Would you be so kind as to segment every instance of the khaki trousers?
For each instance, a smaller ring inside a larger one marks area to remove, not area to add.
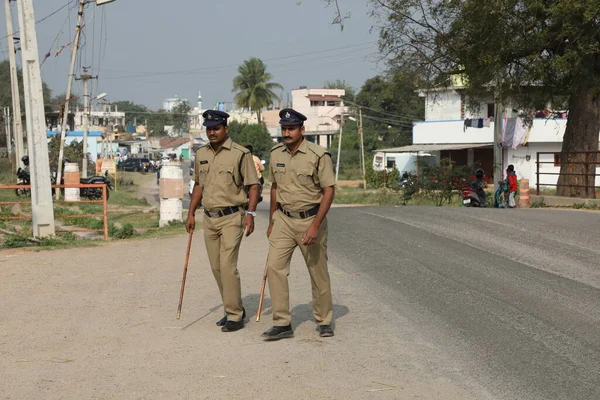
[[[275,326],[286,326],[291,324],[291,315],[289,309],[289,292],[288,279],[292,255],[296,247],[299,247],[307,266],[311,278],[312,290],[312,304],[313,314],[318,325],[331,325],[333,313],[333,306],[330,281],[327,264],[327,223],[325,219],[319,229],[317,240],[314,244],[308,246],[302,245],[302,237],[315,218],[300,219],[288,217],[277,210],[273,216],[274,225],[269,238],[270,247],[268,257],[268,279],[273,311],[273,321]]]
[[[212,271],[220,291],[221,296],[226,314],[229,321],[241,321],[243,313],[242,309],[241,286],[240,276],[237,268],[238,256],[243,233],[243,228],[242,224],[244,215],[241,211],[233,214],[221,217],[211,218],[204,214],[204,233],[205,243]]]

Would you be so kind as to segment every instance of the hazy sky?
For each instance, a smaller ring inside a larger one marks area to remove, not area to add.
[[[369,33],[374,20],[368,17],[367,0],[339,0],[343,11],[352,13],[342,33],[338,26],[331,25],[334,9],[325,7],[321,0],[258,0],[254,1],[232,0],[118,0],[99,8],[92,4],[85,9],[86,27],[77,75],[81,73],[81,66],[92,66],[91,73],[101,77],[91,85],[93,95],[107,91],[109,101],[130,100],[157,109],[161,107],[163,99],[177,95],[195,105],[198,91],[202,91],[205,108],[210,108],[218,101],[233,101],[232,82],[239,64],[251,57],[259,57],[265,62],[275,81],[284,85],[283,99],[285,103],[289,91],[300,86],[321,87],[326,80],[342,79],[357,89],[369,78],[381,72],[383,65],[377,63],[377,33]],[[56,58],[55,52],[73,40],[78,0],[34,0],[37,21],[66,5],[70,5],[37,25],[38,45],[42,58],[50,50],[53,55],[42,64],[42,78],[49,84],[55,95],[66,91],[71,51],[67,48]],[[0,59],[8,58],[6,38],[0,45]],[[5,36],[6,28],[4,14],[0,22],[0,36]],[[73,91],[79,95],[83,93],[83,85],[76,81]],[[16,5],[13,22],[17,30]],[[20,52],[17,57],[20,64]]]

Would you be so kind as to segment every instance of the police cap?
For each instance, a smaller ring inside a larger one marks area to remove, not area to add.
[[[307,117],[300,113],[290,108],[282,109],[279,114],[280,118],[280,125],[285,126],[302,126]]]
[[[230,115],[225,112],[217,110],[206,110],[202,115],[204,120],[203,125],[206,127],[213,127],[221,124],[226,125],[227,123],[227,119]]]

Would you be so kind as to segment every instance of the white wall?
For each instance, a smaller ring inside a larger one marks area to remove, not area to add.
[[[529,146],[521,147],[515,150],[511,148],[504,150],[508,153],[505,161],[507,164],[514,164],[516,173],[519,179],[529,179],[531,191],[535,190],[537,183],[537,152],[547,152],[558,153],[561,151],[562,143],[531,143]],[[560,167],[554,165],[554,154],[540,154],[540,187],[547,185],[556,185],[558,179],[558,175],[544,175],[544,173],[554,173],[558,174],[560,171]],[[600,186],[600,166],[596,170],[596,186]],[[527,155],[531,156],[529,161],[525,160]],[[550,188],[557,188],[554,186],[547,186]]]
[[[425,121],[436,121],[459,120],[461,119],[461,96],[454,89],[442,92],[432,92],[427,94],[425,104]]]
[[[481,143],[493,143],[493,123],[488,128],[468,128],[464,129],[464,121],[459,120],[457,121],[423,122],[415,123],[413,129],[413,144],[428,144]]]
[[[494,123],[492,122],[488,128],[468,128],[464,129],[464,121],[459,120],[455,121],[434,121],[418,122],[414,124],[413,131],[413,144],[443,144],[466,143],[493,143],[493,131]],[[566,125],[566,119],[549,120],[543,119],[534,119],[532,129],[528,141],[530,143],[540,142],[547,143],[562,143],[563,138]]]

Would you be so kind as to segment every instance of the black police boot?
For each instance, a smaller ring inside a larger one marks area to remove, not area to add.
[[[234,332],[244,328],[244,321],[243,319],[239,321],[227,321],[227,322],[221,329],[222,332]]]
[[[291,325],[286,326],[274,326],[262,334],[265,341],[274,341],[286,338],[290,338],[294,336],[294,334]]]
[[[317,329],[319,333],[320,337],[330,337],[334,336],[334,332],[331,326],[332,325],[319,325],[317,328]]]
[[[223,318],[216,322],[216,325],[219,326],[225,326],[225,325],[227,322],[227,316],[226,314]],[[246,317],[246,312],[244,307],[243,310],[243,314],[242,319],[243,321]]]

